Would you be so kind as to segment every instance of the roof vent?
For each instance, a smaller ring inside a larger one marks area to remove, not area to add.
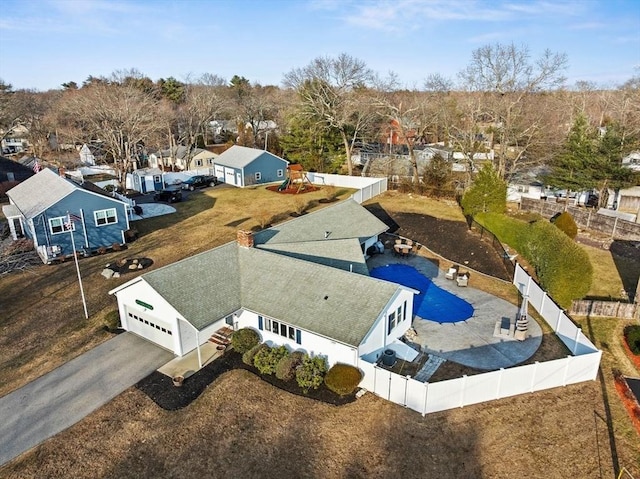
[[[331,232],[329,231],[325,231],[324,236],[324,237],[326,240],[329,236]]]
[[[324,300],[328,300],[328,295],[325,295],[324,298]]]

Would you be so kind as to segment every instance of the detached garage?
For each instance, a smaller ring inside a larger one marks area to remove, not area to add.
[[[228,184],[241,187],[267,183],[280,182],[284,180],[288,163],[287,161],[267,151],[250,148],[234,145],[219,156],[214,161],[214,167],[215,175],[222,181]]]

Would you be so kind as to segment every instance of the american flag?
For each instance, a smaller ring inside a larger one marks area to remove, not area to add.
[[[37,173],[42,170],[41,166],[38,161],[36,161],[33,166],[32,168],[35,173]]]
[[[73,224],[75,222],[81,222],[82,218],[72,213],[67,212],[67,219],[65,223],[65,229],[68,230],[72,230],[74,229]]]

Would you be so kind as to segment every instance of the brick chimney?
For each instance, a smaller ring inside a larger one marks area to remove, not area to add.
[[[252,231],[242,230],[238,230],[237,235],[237,239],[238,245],[246,248],[250,248],[254,246],[254,240]]]

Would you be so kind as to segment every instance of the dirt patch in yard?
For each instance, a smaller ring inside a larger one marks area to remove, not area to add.
[[[368,210],[389,226],[391,233],[414,240],[447,259],[458,264],[463,268],[467,267],[494,277],[509,281],[511,277],[505,268],[502,260],[491,246],[474,232],[470,230],[465,222],[439,218],[424,214],[409,212],[386,211],[381,205],[374,203],[365,206]]]

